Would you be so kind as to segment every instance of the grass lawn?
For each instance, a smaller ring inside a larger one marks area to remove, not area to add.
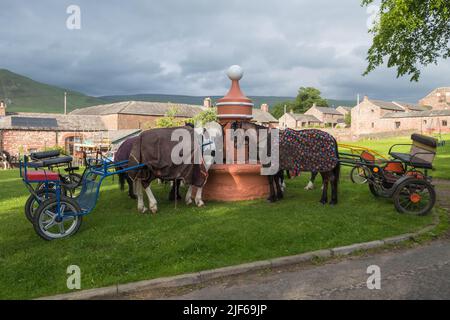
[[[450,179],[450,134],[446,134],[442,135],[442,139],[446,141],[446,145],[442,147],[438,147],[437,154],[434,164],[435,169],[428,174],[435,178]],[[393,138],[379,140],[363,140],[356,142],[348,142],[348,144],[356,145],[366,147],[374,150],[386,156],[389,151],[390,147],[395,144],[406,144],[411,143],[410,137],[397,137]],[[409,152],[410,147],[404,147],[400,146],[395,149],[401,152]]]
[[[98,205],[92,214],[86,217],[79,232],[71,238],[50,242],[43,241],[36,234],[24,215],[23,206],[28,195],[16,171],[0,171],[0,299],[30,298],[67,292],[66,283],[68,265],[77,265],[81,268],[83,289],[186,273],[272,258],[378,239],[417,230],[432,222],[432,216],[422,217],[401,215],[396,212],[390,200],[375,200],[365,186],[352,185],[345,170],[340,187],[340,204],[334,207],[319,205],[320,189],[309,191],[302,190],[309,175],[287,182],[288,190],[284,201],[269,205],[264,201],[254,201],[225,204],[208,202],[205,208],[188,207],[181,203],[177,210],[167,200],[168,187],[158,186],[155,193],[159,202],[160,213],[154,216],[138,214],[135,202],[128,198],[126,193],[119,190],[116,181],[107,181],[102,189]]]

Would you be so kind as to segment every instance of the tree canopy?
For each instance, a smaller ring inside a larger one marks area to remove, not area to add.
[[[321,93],[318,89],[311,87],[301,87],[295,100],[278,103],[273,107],[271,112],[274,117],[278,119],[284,114],[284,109],[286,105],[286,111],[288,112],[292,110],[296,113],[303,113],[313,106],[314,103],[318,106],[328,106],[327,100],[321,97]]]
[[[368,65],[364,75],[368,74],[386,62],[388,67],[397,69],[397,78],[408,74],[412,81],[418,81],[420,77],[420,67],[426,66],[430,64],[436,64],[440,58],[447,59],[450,55],[450,0],[381,0],[378,18],[371,29],[369,30],[374,36],[372,45],[368,51],[367,59]],[[367,6],[375,2],[374,0],[362,0],[362,5]]]

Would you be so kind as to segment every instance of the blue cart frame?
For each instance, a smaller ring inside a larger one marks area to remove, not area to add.
[[[63,192],[64,183],[60,179],[48,178],[45,169],[42,173],[43,179],[29,179],[28,171],[33,167],[29,165],[28,156],[24,156],[24,161],[19,163],[20,171],[20,175],[24,183],[31,194],[39,204],[32,221],[36,232],[46,240],[50,240],[67,237],[77,232],[81,223],[82,217],[90,213],[94,210],[98,200],[101,186],[105,178],[118,174],[141,169],[146,166],[143,164],[128,167],[128,160],[116,162],[104,157],[100,159],[87,159],[87,168],[84,173],[82,178],[81,189],[78,195],[74,197],[66,197]],[[60,226],[61,234],[52,234],[43,229],[47,228],[42,222],[44,215],[52,217],[48,225]],[[31,185],[44,183],[44,187],[45,196],[41,197],[37,194],[37,190]],[[64,223],[69,220],[76,221],[76,226],[65,232]],[[53,189],[49,188],[52,183]],[[73,208],[69,210],[66,208]]]

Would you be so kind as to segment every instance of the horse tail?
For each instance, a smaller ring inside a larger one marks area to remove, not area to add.
[[[335,181],[337,185],[338,184],[340,179],[340,174],[341,168],[339,155],[338,144],[335,138],[334,140],[335,144],[335,148],[336,156],[338,161],[337,164],[333,170],[333,173],[335,177]]]

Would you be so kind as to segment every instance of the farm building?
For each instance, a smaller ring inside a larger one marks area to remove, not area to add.
[[[27,153],[57,146],[65,149],[70,154],[74,153],[74,147],[85,148],[89,149],[113,144],[121,138],[144,129],[155,127],[157,120],[167,114],[172,108],[176,108],[176,117],[180,119],[189,119],[205,109],[205,106],[153,102],[128,101],[77,109],[67,115],[59,114],[33,113],[7,113],[5,103],[0,104],[0,150],[5,150],[14,155]],[[268,111],[268,106],[263,106],[263,110],[253,109],[254,122],[267,126],[276,127],[278,122]],[[208,107],[212,106],[207,97],[205,104],[209,102]]]

